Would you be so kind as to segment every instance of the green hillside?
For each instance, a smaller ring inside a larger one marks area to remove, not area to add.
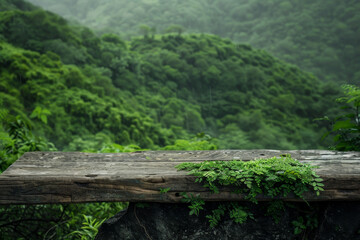
[[[275,56],[312,73],[321,79],[328,81],[332,80],[341,83],[360,83],[360,39],[360,2],[356,0],[337,1],[333,0],[304,1],[274,0],[270,1],[256,0],[140,0],[85,1],[81,0],[30,0],[31,2],[58,13],[66,18],[75,20],[92,28],[101,33],[108,32],[115,32],[125,37],[140,35],[139,25],[145,24],[155,28],[159,34],[170,29],[172,25],[181,25],[187,33],[210,33],[231,39],[236,42],[248,43],[257,48],[265,49]]]
[[[313,122],[314,118],[322,116],[332,109],[334,96],[339,92],[331,85],[323,86],[315,77],[276,59],[264,51],[254,49],[247,45],[236,44],[212,35],[186,35],[172,34],[155,36],[150,33],[126,43],[114,34],[106,34],[99,38],[86,28],[69,26],[64,19],[51,13],[36,9],[32,11],[0,11],[1,36],[0,51],[0,66],[1,105],[13,114],[28,116],[37,108],[43,111],[49,110],[47,124],[36,118],[31,119],[37,132],[53,142],[60,149],[77,150],[101,147],[102,143],[136,144],[144,148],[155,148],[173,143],[175,139],[188,138],[199,132],[205,132],[218,139],[218,145],[222,148],[284,148],[288,149],[320,147],[319,140],[323,131]]]

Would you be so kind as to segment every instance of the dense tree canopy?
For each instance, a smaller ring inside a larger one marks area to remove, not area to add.
[[[249,43],[255,47],[265,49],[277,57],[290,63],[296,64],[301,68],[311,72],[322,80],[333,81],[344,83],[355,83],[360,82],[360,45],[359,41],[360,35],[360,2],[356,0],[319,0],[315,1],[293,0],[188,0],[112,0],[108,1],[88,0],[29,0],[36,4],[93,28],[98,32],[115,32],[125,37],[135,36],[143,33],[138,27],[143,24],[148,25],[148,29],[156,29],[158,33],[174,31],[193,33],[210,33],[231,39],[236,42]]]
[[[41,10],[25,11],[1,11],[0,22],[5,28],[0,31],[4,40],[0,43],[1,61],[2,106],[14,113],[28,115],[37,107],[50,110],[46,127],[39,121],[36,129],[62,149],[79,150],[82,144],[96,147],[93,136],[97,142],[116,142],[122,144],[134,143],[146,148],[166,145],[178,138],[184,138],[200,132],[206,132],[219,139],[219,147],[224,148],[306,148],[319,146],[320,133],[315,131],[318,127],[311,120],[322,115],[331,107],[333,95],[338,92],[330,85],[323,87],[315,77],[274,58],[262,50],[256,50],[247,45],[238,44],[210,35],[187,35],[171,34],[153,37],[146,35],[126,43],[114,34],[105,34],[99,39],[88,29],[70,27],[62,17]],[[17,29],[24,23],[25,32]]]

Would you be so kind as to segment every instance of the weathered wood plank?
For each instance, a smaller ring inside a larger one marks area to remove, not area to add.
[[[149,162],[189,161],[220,160],[231,160],[235,159],[248,160],[263,158],[267,158],[284,154],[289,154],[294,158],[300,160],[347,160],[360,160],[360,154],[357,152],[341,152],[322,150],[292,150],[288,151],[282,150],[219,150],[215,151],[149,151],[129,153],[115,153],[111,154],[107,153],[100,154],[92,153],[86,153],[70,152],[66,153],[62,152],[34,152],[25,154],[16,162],[44,162],[45,159],[47,163],[51,161],[58,162],[144,162],[142,161]]]
[[[221,150],[217,151],[155,151],[113,154],[41,152],[26,153],[3,173],[0,177],[0,204],[32,204],[111,201],[179,202],[181,198],[180,192],[198,193],[205,199],[209,201],[223,201],[244,200],[244,196],[231,193],[231,188],[223,188],[222,194],[211,194],[199,184],[193,182],[195,178],[182,171],[178,171],[173,167],[182,162],[198,162],[206,160],[251,160],[288,154],[302,162],[309,162],[320,167],[316,171],[324,180],[325,190],[319,197],[312,193],[306,195],[307,201],[354,200],[360,200],[360,152],[342,152],[318,150],[284,151],[280,150]],[[172,188],[165,194],[161,194],[159,188]],[[299,201],[292,196],[288,196],[285,200],[292,201]],[[259,200],[271,200],[265,196],[259,196]]]

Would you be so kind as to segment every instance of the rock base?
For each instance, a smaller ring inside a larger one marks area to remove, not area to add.
[[[95,240],[170,240],[182,239],[193,240],[228,240],[232,239],[255,240],[278,240],[301,239],[332,240],[360,240],[360,202],[322,202],[312,204],[312,209],[303,203],[292,203],[286,208],[285,212],[281,212],[278,223],[276,224],[272,216],[266,216],[267,203],[260,203],[256,205],[249,203],[244,203],[254,215],[254,220],[248,219],[244,224],[237,224],[226,215],[215,228],[211,228],[206,215],[210,214],[212,209],[215,209],[219,203],[206,203],[205,210],[200,212],[199,216],[189,216],[189,209],[187,204],[166,204],[162,203],[140,204],[130,203],[128,209],[119,213],[105,222],[100,228]],[[312,226],[318,225],[314,228],[308,227],[299,234],[294,233],[295,226],[292,222],[295,220],[300,221],[302,217],[306,226],[306,215],[311,217]]]

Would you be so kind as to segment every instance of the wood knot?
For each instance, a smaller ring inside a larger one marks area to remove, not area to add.
[[[165,181],[163,177],[153,177],[150,176],[146,177],[144,180],[143,178],[143,182],[152,183],[164,183]]]

